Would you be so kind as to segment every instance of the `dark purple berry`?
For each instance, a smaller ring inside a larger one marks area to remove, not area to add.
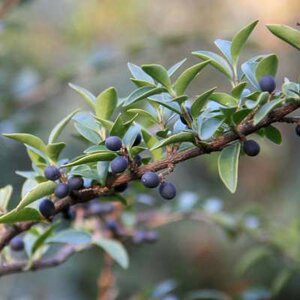
[[[146,231],[144,235],[144,238],[145,242],[149,243],[153,243],[157,241],[159,236],[158,237],[158,233],[155,231]]]
[[[273,77],[268,75],[264,76],[259,80],[259,85],[261,90],[264,91],[271,93],[275,90],[276,86],[276,83]]]
[[[128,187],[128,183],[124,183],[124,184],[114,187],[114,191],[117,192],[119,192],[120,193],[125,191]]]
[[[106,221],[105,225],[106,229],[107,229],[116,237],[120,237],[123,233],[122,229],[119,223],[116,221],[112,219],[110,219]]]
[[[54,204],[51,200],[47,199],[45,199],[41,201],[39,205],[39,210],[41,214],[44,218],[48,219],[54,215],[55,213],[55,208]]]
[[[72,191],[81,189],[83,186],[84,182],[82,178],[78,176],[76,176],[69,178],[68,181],[69,190]]]
[[[188,121],[187,123],[185,116],[182,114],[181,116],[180,114],[180,119],[183,124],[188,125]],[[191,108],[189,107],[184,108],[186,109],[186,111],[190,117],[191,119]]]
[[[10,248],[14,251],[22,251],[24,248],[24,242],[22,238],[18,236],[15,236],[10,242],[9,244]]]
[[[162,182],[159,188],[159,192],[162,197],[167,200],[169,200],[173,199],[176,195],[176,188],[174,184],[170,182]]]
[[[47,166],[44,171],[44,174],[47,179],[50,180],[54,181],[59,179],[61,177],[61,173],[60,173],[59,169],[54,166]]]
[[[122,145],[122,140],[117,136],[111,136],[106,139],[105,144],[106,148],[112,151],[117,151],[121,149]]]
[[[135,140],[133,144],[133,146],[137,146],[141,143],[142,137],[143,136],[139,133],[138,133]]]
[[[73,220],[75,218],[75,214],[73,210],[72,210],[70,206],[66,206],[68,207],[65,207],[62,211],[63,218],[66,220]]]
[[[149,172],[144,173],[142,177],[141,176],[141,181],[145,187],[149,188],[153,188],[157,187],[160,183],[160,179],[158,175],[154,172],[149,171]]]
[[[298,125],[295,127],[295,131],[298,136],[300,136],[300,125]]]
[[[111,172],[114,174],[120,173],[125,171],[126,170],[128,166],[128,162],[127,158],[126,158],[122,156],[119,156],[115,158],[111,161]]]
[[[260,147],[258,143],[256,141],[252,140],[246,140],[243,144],[243,149],[245,153],[249,156],[254,156],[258,155],[260,151]]]
[[[55,191],[55,196],[60,199],[65,197],[69,195],[70,189],[69,190],[69,185],[64,183],[60,183],[56,186]]]

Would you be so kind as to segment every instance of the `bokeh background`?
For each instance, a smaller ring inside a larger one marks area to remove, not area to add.
[[[85,107],[84,103],[68,86],[69,81],[85,87],[96,94],[113,84],[124,98],[133,89],[126,63],[161,63],[167,67],[184,58],[188,57],[187,66],[198,61],[189,54],[195,50],[216,50],[213,43],[216,38],[230,39],[238,29],[257,18],[260,22],[242,55],[246,59],[252,55],[276,52],[280,59],[280,68],[277,80],[279,85],[285,76],[293,80],[297,79],[300,73],[299,53],[270,34],[264,25],[268,23],[282,23],[293,26],[300,21],[300,2],[296,0],[233,1],[229,0],[95,0],[27,0],[11,8],[0,20],[0,132],[31,132],[45,138],[57,121],[78,106]],[[238,258],[252,243],[246,239],[230,240],[219,230],[213,226],[185,222],[169,225],[160,230],[160,241],[156,245],[130,250],[131,265],[128,271],[116,269],[120,294],[119,299],[128,299],[146,287],[150,287],[166,279],[175,279],[179,284],[178,295],[200,288],[214,288],[234,294],[247,284],[268,285],[277,266],[275,262],[256,270],[247,278],[236,277],[235,266]],[[262,153],[256,159],[242,158],[239,167],[240,176],[237,193],[232,196],[224,187],[216,173],[216,156],[203,157],[181,164],[172,176],[180,191],[191,190],[197,192],[200,198],[221,198],[227,211],[233,212],[253,206],[261,207],[268,220],[284,227],[292,218],[299,219],[300,205],[300,159],[299,155],[300,141],[290,126],[280,125],[284,136],[282,145],[278,146],[262,141]],[[97,291],[97,277],[101,268],[101,255],[96,251],[91,251],[75,256],[62,266],[37,273],[15,275],[0,279],[0,299],[95,299]],[[24,148],[18,144],[0,137],[0,187],[12,182],[15,187],[14,200],[18,200],[22,180],[13,171],[30,169],[30,163],[26,156]],[[220,90],[230,90],[230,85],[213,68],[207,68],[194,82],[189,92],[193,95],[217,85]],[[282,299],[299,299],[300,291],[298,278],[289,284]],[[71,145],[65,152],[65,157],[71,157],[80,151],[81,145],[68,132],[64,136]]]

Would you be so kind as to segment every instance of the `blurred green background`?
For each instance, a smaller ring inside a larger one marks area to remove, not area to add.
[[[160,63],[168,67],[184,58],[188,57],[187,66],[198,61],[189,54],[195,50],[216,50],[213,43],[216,38],[230,39],[239,28],[258,18],[260,23],[243,53],[243,58],[273,52],[279,55],[281,67],[276,81],[281,84],[285,76],[293,80],[298,78],[300,71],[299,53],[270,34],[264,25],[268,23],[282,23],[293,26],[299,21],[300,2],[296,0],[233,1],[227,0],[125,0],[27,0],[11,8],[0,21],[0,132],[31,132],[45,138],[57,121],[78,106],[85,107],[84,103],[68,86],[69,81],[89,89],[96,94],[111,85],[116,86],[121,97],[126,97],[133,88],[126,63]],[[188,222],[171,224],[160,230],[161,238],[156,245],[130,249],[131,264],[127,272],[116,267],[119,299],[128,299],[146,287],[150,287],[166,279],[172,278],[179,282],[178,295],[182,295],[187,291],[204,288],[215,288],[233,295],[250,285],[269,285],[273,272],[281,266],[275,261],[255,271],[245,278],[236,276],[235,267],[238,257],[253,244],[246,239],[230,240],[216,227]],[[297,219],[300,211],[300,171],[297,167],[300,163],[299,151],[300,141],[295,135],[291,126],[280,125],[285,140],[280,147],[267,142],[262,142],[262,153],[255,159],[242,157],[239,170],[240,175],[237,193],[232,196],[223,186],[216,173],[216,156],[201,157],[180,165],[172,176],[180,191],[196,191],[201,198],[216,197],[223,199],[226,211],[235,212],[254,206],[260,206],[268,220],[284,227],[292,219]],[[72,258],[62,266],[37,273],[14,275],[0,279],[0,299],[95,299],[97,292],[97,277],[101,268],[101,253],[92,250]],[[22,180],[13,171],[30,169],[30,164],[23,147],[16,143],[0,137],[0,186],[11,183],[15,186],[15,199],[17,202]],[[217,85],[220,90],[230,90],[230,85],[213,68],[207,68],[195,81],[189,91],[192,95],[199,94],[206,89]],[[295,278],[289,285],[282,299],[300,299],[299,279]],[[71,157],[80,151],[81,146],[68,131],[64,137],[71,144],[65,152],[65,157]]]

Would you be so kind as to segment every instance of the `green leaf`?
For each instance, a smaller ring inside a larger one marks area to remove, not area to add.
[[[184,59],[175,64],[171,67],[169,68],[167,72],[168,72],[169,77],[170,77],[183,65],[187,59],[185,57]]]
[[[77,109],[71,113],[57,124],[52,130],[48,139],[48,143],[51,144],[55,142],[63,130],[69,122],[73,117],[79,110]]]
[[[35,255],[33,254],[41,247],[45,244],[46,239],[50,237],[52,234],[54,230],[57,226],[59,224],[55,223],[54,223],[45,230],[34,242],[31,248],[31,255]]]
[[[101,238],[99,238],[95,240],[94,239],[93,243],[104,250],[107,253],[122,267],[125,269],[127,269],[129,265],[129,258],[127,252],[124,247],[120,242],[113,240]]]
[[[267,92],[263,92],[258,95],[260,96],[258,96],[256,101],[249,100],[248,99],[245,103],[247,107],[247,108],[252,109],[258,106],[259,104],[260,106],[266,103],[269,99],[269,93]]]
[[[142,70],[146,72],[149,75],[156,81],[160,83],[168,89],[172,88],[171,87],[171,81],[167,71],[164,67],[158,64],[150,64],[148,65],[144,65],[142,66]]]
[[[213,137],[214,135],[224,122],[224,119],[210,118],[202,120],[201,121],[199,125],[198,133],[201,140],[207,140]]]
[[[134,78],[140,81],[149,82],[147,83],[154,84],[154,80],[138,66],[132,63],[128,63],[128,67],[130,71]]]
[[[210,100],[211,100],[226,106],[233,106],[233,107],[237,106],[238,101],[239,100],[230,95],[222,92],[215,92],[210,96]]]
[[[66,144],[62,142],[58,143],[49,144],[48,143],[47,148],[46,152],[50,159],[55,162],[57,161],[62,150],[65,148]]]
[[[3,136],[13,139],[30,146],[37,149],[42,152],[46,152],[46,146],[44,142],[39,138],[33,135],[24,133],[16,133],[14,134],[3,134]]]
[[[104,186],[106,184],[106,180],[108,172],[109,166],[109,162],[105,161],[101,161],[97,163],[97,168],[98,176],[100,184]]]
[[[180,105],[176,102],[172,101],[172,98],[171,101],[165,99],[165,94],[161,94],[161,95],[151,97],[150,99],[149,97],[149,101],[152,105],[154,102],[154,106],[155,104],[159,104],[162,106],[163,106],[176,113],[181,114]]]
[[[151,150],[151,149],[154,145],[158,143],[158,141],[157,137],[153,134],[150,133],[147,129],[143,128],[141,128],[141,134],[142,132],[143,139],[147,146],[149,148],[152,155],[154,159],[159,160],[157,159],[161,159],[162,155],[162,153],[161,149]]]
[[[114,157],[115,159],[116,155],[114,152],[108,151],[104,151],[102,152],[89,154],[84,156],[82,156],[74,160],[69,163],[64,165],[63,167],[68,167],[80,165],[94,162],[101,161],[111,161]]]
[[[266,56],[259,61],[258,63],[255,71],[257,80],[258,81],[264,76],[266,75],[275,76],[277,72],[278,64],[278,58],[275,54],[271,54],[267,56]]]
[[[109,119],[110,119],[113,114],[118,102],[118,98],[116,89],[112,87],[110,87],[98,95],[96,99],[96,105],[95,109],[97,117],[108,120]]]
[[[227,77],[228,77],[231,81],[233,77],[233,73],[229,64],[228,63],[224,58],[217,54],[213,52],[209,51],[194,51],[196,52],[192,52],[192,54],[204,60],[210,60],[210,64],[221,72]]]
[[[136,114],[129,120],[125,122],[123,122],[121,113],[116,119],[111,129],[110,134],[112,136],[118,136],[121,138],[122,138],[138,115]]]
[[[240,151],[241,146],[239,142],[236,142],[236,143],[227,147],[223,149],[219,156],[218,163],[218,168],[220,177],[225,185],[229,190],[232,194],[233,193],[235,192],[237,187],[238,173],[238,163]]]
[[[283,94],[290,100],[295,100],[293,99],[299,100],[300,96],[300,85],[299,83],[291,82],[288,81],[283,84],[282,89]]]
[[[78,133],[84,138],[90,142],[97,145],[98,144],[101,142],[101,138],[100,138],[99,134],[92,129],[83,125],[83,124],[76,122],[75,122],[74,126]]]
[[[227,40],[217,39],[216,41],[215,39],[215,44],[223,54],[231,65],[233,62],[231,54],[231,48],[232,42]]]
[[[151,87],[155,87],[155,84],[153,84],[147,81],[139,80],[134,78],[130,78],[131,81],[138,87],[144,87],[146,86]]]
[[[135,108],[133,109],[128,109],[127,112],[130,113],[137,114],[143,118],[145,118],[150,121],[150,122],[155,124],[159,122],[158,121],[152,114],[147,111],[142,109]]]
[[[244,46],[250,35],[254,29],[258,22],[258,19],[250,24],[244,27],[238,32],[235,34],[232,40],[231,50],[231,54],[233,61],[234,64],[236,64],[241,51]]]
[[[14,188],[10,185],[6,185],[6,186],[0,189],[0,208],[1,212],[6,212],[7,207],[10,199],[12,195],[13,189]]]
[[[130,149],[132,146],[137,136],[140,132],[141,130],[140,126],[136,125],[135,125],[131,127],[130,127],[124,136],[123,141],[123,142],[128,149]]]
[[[286,42],[297,49],[300,50],[300,31],[293,28],[285,25],[275,24],[271,24],[267,25],[267,27],[273,34],[282,40]]]
[[[242,275],[246,273],[249,269],[259,262],[272,254],[268,248],[264,246],[260,246],[250,250],[243,255],[238,264],[238,269],[237,267],[238,274]]]
[[[91,243],[91,236],[88,232],[81,230],[71,229],[67,229],[59,232],[55,235],[51,237],[46,240],[46,243],[60,243],[80,246],[81,245],[85,245]]]
[[[132,92],[128,97],[124,103],[124,106],[128,106],[133,104],[150,96],[156,95],[166,91],[165,88],[159,87],[154,87],[144,86],[146,87],[142,87]]]
[[[256,125],[266,117],[273,109],[281,104],[284,100],[285,99],[278,99],[271,101],[264,104],[256,113],[254,117],[254,125]]]
[[[96,116],[94,116],[96,120],[97,121],[101,124],[99,125],[103,125],[102,126],[110,131],[112,128],[114,123],[112,121],[100,118]]]
[[[80,86],[70,83],[69,82],[69,86],[74,90],[80,94],[86,102],[91,108],[95,109],[95,107],[96,97],[90,92],[84,88],[80,87]]]
[[[275,127],[271,125],[269,125],[269,126],[265,128],[265,136],[274,143],[277,144],[281,144],[282,142],[282,137],[280,131]]]
[[[189,132],[181,132],[176,134],[175,134],[165,139],[160,141],[151,148],[151,151],[162,147],[170,144],[186,142],[192,142],[192,144],[195,140],[195,137],[193,133]]]
[[[241,65],[241,67],[242,71],[250,83],[258,90],[260,90],[259,84],[258,83],[256,79],[256,73],[255,73],[257,65],[257,61],[251,60],[249,60]]]
[[[214,91],[215,91],[216,87],[213,88],[205,92],[198,96],[197,97],[193,103],[191,107],[191,113],[193,118],[197,118],[202,110],[206,104],[208,100]]]
[[[247,82],[241,82],[233,88],[231,92],[232,96],[235,98],[239,99],[241,96],[243,91],[247,85]]]
[[[48,181],[40,183],[36,186],[24,196],[17,206],[16,209],[19,210],[25,207],[31,203],[43,197],[51,195],[54,191],[56,186],[56,183],[52,181]]]
[[[176,92],[177,96],[183,95],[186,89],[191,82],[199,73],[206,65],[210,63],[210,60],[205,60],[207,61],[202,62],[191,67],[187,69],[179,76],[174,85],[174,88]]]
[[[43,218],[37,210],[33,208],[27,207],[26,208],[19,210],[14,209],[6,214],[0,216],[0,223],[12,223],[30,221],[41,221]]]
[[[279,272],[279,273],[275,278],[272,284],[272,285],[271,289],[274,295],[278,295],[287,285],[292,278],[294,274],[294,273],[292,270],[288,269],[283,269],[283,270]]]

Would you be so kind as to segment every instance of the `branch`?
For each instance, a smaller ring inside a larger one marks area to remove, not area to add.
[[[299,102],[285,104],[274,110],[258,124],[254,125],[252,120],[246,120],[237,127],[238,134],[234,132],[228,132],[214,139],[204,147],[194,147],[174,154],[164,159],[140,167],[134,172],[126,172],[116,177],[109,177],[105,187],[99,186],[95,186],[75,192],[69,197],[55,201],[56,214],[60,212],[67,206],[82,202],[86,202],[97,197],[111,194],[114,187],[140,178],[146,171],[153,171],[157,172],[166,169],[171,165],[175,165],[186,160],[205,154],[222,150],[225,147],[234,141],[239,139],[239,135],[243,135],[246,136],[255,132],[261,128],[266,127],[273,123],[280,122],[287,119],[286,115],[298,109],[300,106]],[[0,238],[0,251],[4,248],[13,237],[22,232],[27,230],[36,223],[34,222],[24,222],[11,226],[7,226]]]
[[[57,266],[63,263],[74,254],[79,251],[77,246],[71,245],[67,245],[62,248],[52,257],[38,261],[34,262],[30,268],[26,270],[27,264],[28,266],[28,261],[20,261],[5,265],[0,266],[0,277],[5,275],[22,272],[29,271],[33,271],[41,269],[50,268],[56,266]],[[89,247],[85,247],[80,249],[80,251],[87,249]]]

